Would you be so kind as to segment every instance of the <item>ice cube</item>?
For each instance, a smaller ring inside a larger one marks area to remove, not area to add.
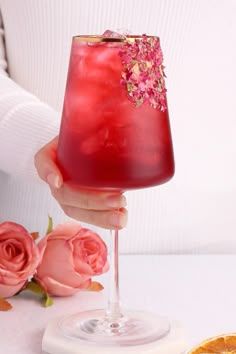
[[[116,53],[112,50],[110,48],[105,47],[101,48],[98,48],[101,50],[97,51],[96,56],[94,56],[95,62],[99,63],[97,64],[102,64],[107,65],[112,64],[112,62],[116,59],[115,57]]]
[[[90,155],[95,153],[100,150],[100,143],[97,135],[95,134],[93,134],[82,142],[80,146],[81,150],[82,153],[86,155]]]
[[[123,36],[123,35],[117,32],[109,30],[106,30],[103,34],[102,36],[104,37],[113,38],[122,38]]]

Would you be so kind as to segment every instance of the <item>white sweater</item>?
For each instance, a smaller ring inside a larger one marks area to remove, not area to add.
[[[168,95],[177,171],[173,181],[164,186],[136,192],[128,193],[129,207],[129,225],[121,240],[123,252],[186,252],[217,251],[234,252],[235,223],[236,179],[235,157],[236,145],[235,133],[236,125],[235,72],[236,54],[235,50],[236,14],[236,2],[232,0],[181,0],[7,0],[0,0],[1,23],[0,64],[0,220],[12,220],[22,223],[32,231],[45,229],[48,213],[54,217],[56,223],[65,220],[64,216],[50,194],[47,186],[38,179],[34,170],[33,157],[36,151],[58,133],[72,36],[76,34],[102,33],[106,29],[130,29],[134,33],[158,34],[161,38],[166,64]]]

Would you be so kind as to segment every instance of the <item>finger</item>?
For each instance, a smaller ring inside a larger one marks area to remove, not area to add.
[[[41,179],[47,182],[51,187],[55,188],[59,188],[62,186],[63,182],[63,178],[58,167],[57,168],[56,159],[56,153],[58,138],[56,137],[46,145],[40,150],[39,150],[35,156],[35,166],[39,175]]]
[[[122,208],[120,210],[106,211],[98,211],[81,209],[69,206],[61,205],[62,208],[67,216],[68,216],[79,221],[84,222],[108,229],[114,229],[116,228],[121,229],[125,227],[127,223],[128,214],[126,209]]]
[[[96,191],[90,191],[72,188],[65,183],[62,188],[58,189],[51,189],[53,195],[60,204],[68,206],[76,207],[81,209],[94,210],[102,210],[117,209],[124,208],[127,204],[125,196],[119,193],[112,193]]]

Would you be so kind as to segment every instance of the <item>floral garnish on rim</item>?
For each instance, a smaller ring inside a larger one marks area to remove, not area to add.
[[[137,106],[139,106],[145,102],[147,102],[154,108],[163,112],[167,109],[165,79],[163,60],[163,56],[158,37],[153,37],[143,34],[140,38],[138,37],[130,41],[128,36],[119,53],[124,68],[122,75],[121,84],[125,86],[128,92],[128,94],[132,102]]]

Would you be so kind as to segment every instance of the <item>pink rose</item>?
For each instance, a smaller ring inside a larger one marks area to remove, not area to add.
[[[101,238],[95,233],[90,230],[83,228],[78,224],[66,224],[57,226],[52,232],[39,242],[39,247],[44,253],[42,260],[37,270],[35,278],[50,295],[63,296],[68,296],[74,294],[80,290],[88,288],[91,282],[91,276],[98,275],[103,273],[108,270],[107,255],[107,247]]]
[[[17,293],[24,285],[29,277],[33,275],[40,261],[40,253],[32,237],[25,228],[18,224],[11,222],[5,222],[0,225],[0,297],[10,297]]]

